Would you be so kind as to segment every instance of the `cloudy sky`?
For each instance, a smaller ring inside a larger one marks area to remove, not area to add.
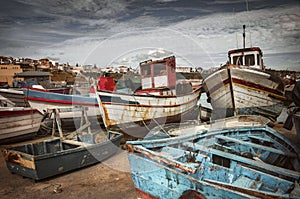
[[[242,24],[247,25],[246,42],[247,47],[254,46],[260,46],[264,53],[264,61],[266,66],[271,68],[300,70],[300,0],[294,0],[209,0],[130,0],[126,1],[118,0],[2,0],[0,8],[0,55],[19,57],[27,57],[38,59],[46,57],[61,63],[80,64],[95,64],[99,67],[125,65],[136,67],[141,61],[175,55],[178,65],[191,65],[197,67],[207,68],[225,63],[227,59],[227,50],[242,47]]]

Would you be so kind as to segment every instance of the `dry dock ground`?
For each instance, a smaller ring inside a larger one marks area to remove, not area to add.
[[[107,199],[131,199],[136,198],[133,184],[129,170],[129,163],[125,151],[124,151],[102,163],[101,163],[88,167],[44,180],[36,182],[34,180],[20,176],[15,174],[11,174],[7,168],[2,154],[0,158],[0,199],[25,198],[54,198],[58,199],[63,198],[63,199],[72,198],[87,198],[91,199],[95,198],[100,199],[100,198]]]
[[[87,198],[91,199],[93,198],[116,199],[132,199],[136,197],[132,180],[130,174],[129,162],[125,151],[122,152],[112,157],[103,163],[100,163],[86,168],[48,179],[36,182],[34,180],[10,173],[7,168],[2,154],[0,156],[0,199],[25,198],[54,198],[58,199],[63,198],[63,199],[74,198]],[[281,124],[277,124],[273,127],[280,131],[289,139],[293,141],[297,140],[296,137],[296,132],[294,128],[290,131],[283,129]],[[299,141],[295,142],[299,145]]]

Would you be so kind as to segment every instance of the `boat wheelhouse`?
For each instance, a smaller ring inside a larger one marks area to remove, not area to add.
[[[265,71],[265,68],[263,64],[263,55],[262,50],[258,47],[245,48],[245,45],[244,48],[232,50],[229,50],[228,55],[228,61],[226,65],[222,66],[215,72],[204,79],[204,84],[203,86],[211,102],[213,109],[212,118],[217,119],[235,115],[242,115],[247,114],[254,115],[256,114],[264,116],[274,120],[279,116],[283,107],[283,101],[285,98],[283,81],[278,77]]]
[[[163,59],[154,61],[150,60],[140,63],[140,87],[135,87],[130,79],[127,81],[127,87],[121,90],[115,89],[115,85],[103,85],[103,82],[114,83],[110,77],[100,79],[103,81],[98,83],[99,87],[97,94],[100,110],[104,123],[107,128],[118,129],[125,133],[134,137],[143,137],[148,133],[150,129],[159,124],[174,122],[178,122],[187,119],[196,119],[198,115],[194,113],[197,108],[197,103],[200,96],[201,86],[192,86],[190,82],[183,82],[185,81],[176,82],[175,57],[171,56]]]

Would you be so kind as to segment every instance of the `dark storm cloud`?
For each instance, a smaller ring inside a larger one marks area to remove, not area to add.
[[[183,0],[132,0],[128,1],[110,0],[54,0],[50,1],[40,0],[6,0],[0,7],[0,55],[22,56],[27,55],[37,58],[49,56],[58,57],[65,61],[80,63],[89,52],[96,44],[114,35],[128,31],[136,31],[140,28],[169,28],[179,31],[193,39],[197,40],[201,45],[205,46],[207,50],[213,57],[222,52],[225,56],[227,49],[236,46],[235,33],[240,31],[242,24],[250,24],[253,43],[263,47],[270,54],[282,51],[282,53],[299,52],[299,19],[299,1],[287,0],[288,1],[270,0],[263,1],[257,0],[235,0],[227,1],[215,0],[211,1]],[[138,42],[140,38],[138,34],[135,40],[130,41],[127,45]],[[155,34],[148,36],[155,41]]]

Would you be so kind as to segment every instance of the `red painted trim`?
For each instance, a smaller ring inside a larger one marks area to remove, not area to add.
[[[267,92],[274,95],[278,95],[284,97],[284,94],[281,92],[277,90],[263,86],[262,85],[251,82],[250,82],[243,80],[235,78],[232,78],[232,82],[235,84],[240,84],[250,88],[250,89],[252,88],[263,91],[263,92]],[[209,90],[210,93],[214,93],[215,92],[223,86],[229,84],[229,79],[227,79],[220,83],[219,83],[213,87]]]
[[[77,102],[62,100],[54,100],[42,98],[35,98],[24,96],[25,99],[31,101],[37,101],[49,103],[56,103],[63,104],[78,105],[85,105],[94,106],[98,106],[98,104],[91,103],[85,102]]]
[[[241,84],[251,88],[253,88],[267,92],[271,93],[272,94],[283,96],[285,95],[281,92],[277,90],[267,87],[266,87],[262,85],[251,82],[250,82],[243,80],[235,78],[232,78],[232,82],[237,84]]]
[[[0,111],[0,117],[12,117],[17,116],[28,115],[36,113],[40,114],[40,112],[36,109],[30,109],[28,110],[6,110]]]

